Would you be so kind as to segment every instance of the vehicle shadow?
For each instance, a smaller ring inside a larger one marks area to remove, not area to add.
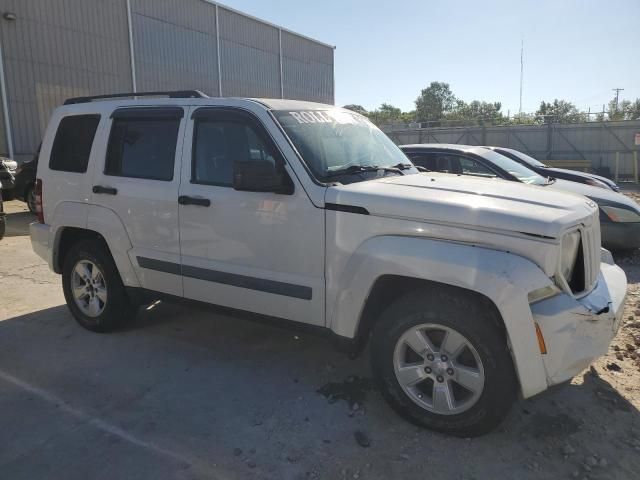
[[[78,327],[64,304],[0,322],[0,446],[0,466],[8,478],[42,478],[41,468],[78,470],[87,478],[95,478],[108,463],[92,455],[87,462],[86,451],[104,451],[111,459],[121,455],[129,460],[108,465],[113,478],[130,478],[163,466],[154,478],[346,478],[423,478],[426,468],[434,478],[570,478],[573,471],[583,472],[585,457],[595,454],[607,460],[608,467],[599,467],[605,478],[633,478],[640,469],[640,459],[636,450],[640,413],[595,369],[585,372],[578,382],[517,403],[499,430],[474,440],[448,437],[413,426],[393,413],[372,385],[367,355],[352,361],[334,350],[326,339],[263,324],[210,309],[158,302],[141,310],[134,325],[113,334],[95,334]],[[355,440],[355,432],[363,433],[369,446]],[[55,448],[42,443],[44,438],[55,438]]]
[[[5,236],[10,237],[25,236],[29,235],[29,224],[36,220],[35,216],[29,212],[15,212],[6,214],[6,229]]]

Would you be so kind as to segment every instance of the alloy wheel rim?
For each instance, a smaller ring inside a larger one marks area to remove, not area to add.
[[[104,311],[107,301],[107,286],[103,274],[96,264],[88,260],[80,260],[75,266],[72,272],[71,286],[74,299],[76,304],[83,314],[93,318],[97,317]]]
[[[478,400],[484,388],[485,374],[481,359],[477,351],[468,339],[452,328],[437,324],[422,324],[410,328],[398,339],[394,352],[394,371],[399,384],[412,401],[429,412],[441,415],[450,415],[459,414],[471,408]]]

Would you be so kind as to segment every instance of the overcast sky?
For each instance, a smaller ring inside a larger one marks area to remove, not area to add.
[[[565,99],[574,102],[581,109],[598,110],[613,97],[613,87],[624,88],[620,98],[640,98],[640,0],[399,0],[391,1],[369,0],[223,0],[224,4],[335,46],[336,104],[357,103],[371,110],[385,101],[409,111],[420,90],[433,81],[446,81],[458,97],[466,100],[502,101],[504,112],[517,112],[519,102],[520,42],[524,39],[524,78],[523,111],[535,111],[541,100]]]

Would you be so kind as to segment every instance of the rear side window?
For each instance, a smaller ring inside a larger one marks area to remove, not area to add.
[[[93,114],[91,115],[77,115],[65,117],[61,120],[54,140],[49,163],[50,170],[80,173],[86,173],[90,154],[98,124],[100,120],[100,115]]]
[[[175,157],[178,133],[183,110],[179,109],[179,115],[176,111],[164,112],[160,111],[150,112],[128,112],[122,115],[114,114],[113,123],[108,145],[105,169],[105,175],[169,181],[173,179]]]

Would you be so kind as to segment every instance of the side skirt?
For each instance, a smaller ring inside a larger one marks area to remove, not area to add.
[[[155,301],[160,300],[169,303],[183,304],[215,313],[228,315],[245,320],[256,322],[287,330],[329,339],[336,350],[346,354],[353,359],[358,357],[362,350],[362,343],[356,338],[350,338],[339,335],[325,327],[306,324],[287,319],[260,314],[244,310],[221,306],[204,302],[136,287],[125,287],[130,300],[139,305],[147,305]]]

